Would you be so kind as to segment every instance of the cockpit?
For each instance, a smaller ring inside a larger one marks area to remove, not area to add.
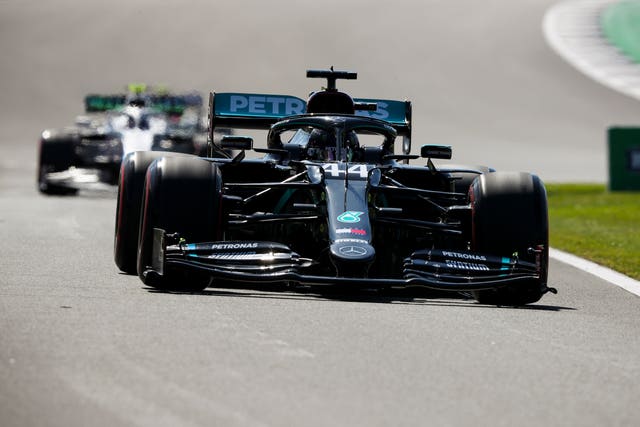
[[[381,154],[393,154],[393,143],[396,136],[396,131],[388,125],[352,116],[307,116],[293,119],[278,123],[271,129],[268,142],[270,148],[280,148],[297,146],[305,159],[315,161],[330,161],[363,162],[367,152],[377,151]]]

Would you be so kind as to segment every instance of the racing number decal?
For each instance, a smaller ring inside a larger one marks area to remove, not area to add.
[[[356,175],[361,178],[366,179],[368,175],[367,168],[365,164],[356,164],[348,167],[347,173],[350,175]],[[327,163],[322,166],[325,172],[326,173],[333,177],[339,177],[340,175],[345,173],[345,170],[340,168],[339,163]]]

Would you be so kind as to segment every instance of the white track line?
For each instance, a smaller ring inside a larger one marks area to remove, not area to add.
[[[620,273],[592,262],[554,248],[549,248],[549,256],[554,259],[562,262],[589,273],[626,290],[640,297],[640,282]]]
[[[612,89],[640,100],[640,64],[635,63],[606,40],[602,33],[600,21],[604,8],[620,0],[565,0],[550,7],[545,14],[542,25],[543,33],[548,44],[557,54],[584,74],[596,81]]]

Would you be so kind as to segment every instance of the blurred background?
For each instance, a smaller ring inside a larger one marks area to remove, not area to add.
[[[71,1],[0,0],[0,169],[35,168],[37,142],[42,129],[69,125],[82,110],[84,94],[122,92],[130,81],[166,85],[175,91],[227,91],[292,94],[303,98],[323,82],[305,78],[305,69],[333,67],[358,72],[358,81],[339,82],[339,87],[353,96],[412,100],[414,115],[414,152],[423,144],[452,144],[455,163],[485,164],[501,170],[519,170],[537,173],[547,182],[605,182],[607,174],[606,130],[609,125],[635,125],[640,117],[639,102],[604,87],[575,70],[548,46],[542,32],[542,19],[555,0],[487,1],[399,0],[391,3],[375,0],[323,1],[295,0],[249,1],[169,0],[161,2],[149,0]]]
[[[101,426],[128,425],[425,425],[483,425],[556,426],[637,425],[640,417],[640,341],[628,338],[638,335],[638,298],[592,275],[552,259],[550,284],[561,291],[526,309],[494,308],[460,299],[407,293],[391,297],[346,293],[325,296],[306,293],[211,289],[199,295],[168,294],[145,288],[137,277],[118,274],[112,258],[116,192],[94,197],[43,197],[36,190],[38,144],[42,130],[70,125],[83,111],[85,94],[126,92],[128,82],[164,85],[174,91],[275,93],[304,97],[325,82],[304,77],[310,67],[358,71],[357,81],[339,81],[338,87],[355,97],[405,99],[413,101],[413,150],[424,144],[453,145],[453,162],[537,173],[546,183],[591,182],[597,198],[607,180],[607,129],[613,125],[640,125],[640,102],[588,77],[550,45],[543,26],[550,10],[559,4],[601,5],[615,0],[395,0],[161,0],[0,0],[0,240],[0,425]],[[556,209],[552,240],[562,237],[574,246],[551,246],[580,255],[598,245],[606,255],[638,273],[638,197],[617,211],[584,210]],[[600,40],[598,20],[580,22],[564,36]],[[590,207],[581,199],[564,201],[560,207]],[[603,216],[617,227],[599,227]]]

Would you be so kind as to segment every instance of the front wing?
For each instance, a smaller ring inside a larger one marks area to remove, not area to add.
[[[107,168],[91,168],[71,166],[70,168],[62,171],[52,172],[47,172],[43,173],[41,180],[49,185],[76,190],[111,190],[117,183],[117,177],[116,172]]]
[[[151,283],[155,277],[162,276],[169,270],[176,270],[205,272],[215,279],[253,283],[287,283],[318,286],[327,285],[340,285],[365,288],[394,288],[421,287],[443,291],[475,291],[495,288],[532,280],[539,280],[542,274],[541,255],[544,248],[531,248],[536,254],[537,263],[524,262],[515,257],[500,257],[461,251],[451,251],[431,249],[416,251],[403,261],[402,278],[346,277],[307,274],[303,271],[317,263],[313,260],[301,257],[283,244],[272,242],[255,242],[229,241],[188,244],[176,235],[167,234],[164,230],[154,228],[153,263],[143,274],[146,283]]]

